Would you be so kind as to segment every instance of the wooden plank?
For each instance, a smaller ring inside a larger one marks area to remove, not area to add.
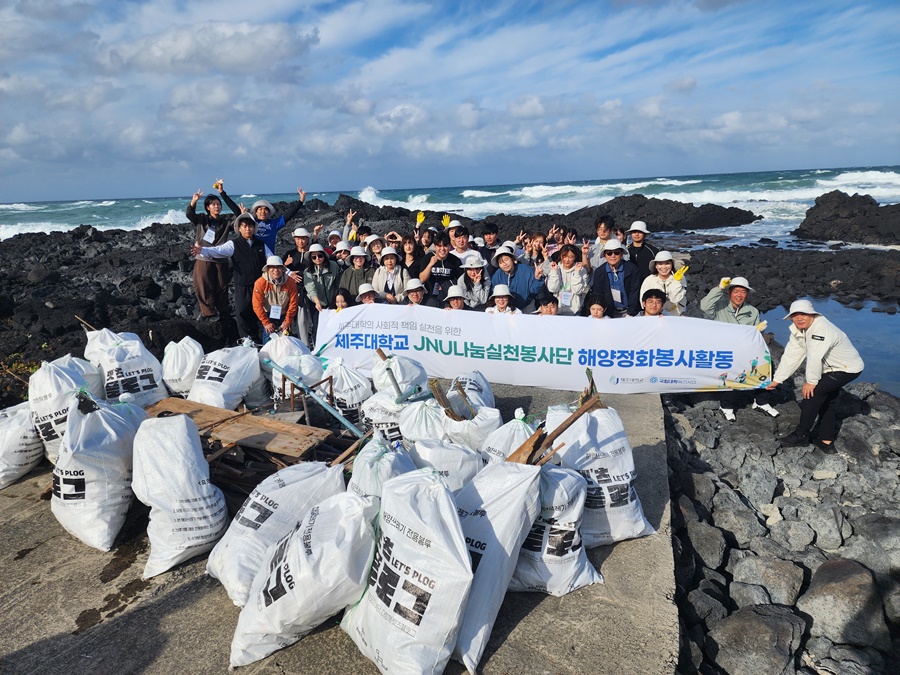
[[[286,423],[260,416],[244,415],[223,409],[177,398],[167,398],[147,408],[146,412],[152,417],[175,414],[184,414],[190,417],[201,431],[201,435],[212,440],[218,440],[225,444],[236,444],[293,457],[300,457],[332,436],[330,431],[302,425]]]

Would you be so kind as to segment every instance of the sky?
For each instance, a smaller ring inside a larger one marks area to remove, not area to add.
[[[363,2],[127,0],[8,0],[0,5],[0,202],[188,195],[222,177],[231,193],[321,191],[482,185],[807,168],[894,165],[900,159],[900,1],[611,0],[526,2],[377,0]]]

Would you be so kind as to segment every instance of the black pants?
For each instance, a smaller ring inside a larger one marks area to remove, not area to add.
[[[770,404],[772,399],[771,393],[763,389],[750,389],[748,390],[729,390],[720,393],[720,407],[727,409],[734,409],[740,404],[745,404],[749,401],[753,400],[759,405]]]
[[[235,284],[234,289],[234,302],[235,316],[237,324],[238,333],[241,338],[248,337],[256,341],[260,339],[261,330],[260,323],[253,309],[252,302],[252,298],[253,286],[239,285]]]
[[[819,438],[824,441],[834,441],[836,434],[836,407],[835,403],[841,388],[858,377],[860,373],[849,373],[837,371],[825,373],[815,387],[813,397],[800,401],[801,415],[797,428],[797,432],[802,435],[809,435],[817,417],[820,419]]]

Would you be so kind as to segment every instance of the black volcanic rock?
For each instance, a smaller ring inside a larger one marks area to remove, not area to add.
[[[900,243],[900,204],[880,206],[872,196],[855,194],[850,196],[841,191],[836,190],[819,196],[816,200],[814,206],[809,209],[799,228],[792,233],[800,238],[823,241],[835,240],[869,244],[891,245]]]

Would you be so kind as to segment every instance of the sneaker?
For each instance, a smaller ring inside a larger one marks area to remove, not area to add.
[[[795,431],[778,439],[779,445],[781,447],[802,447],[810,444],[807,435],[800,434]]]
[[[827,454],[834,454],[837,452],[834,440],[830,443],[824,443],[821,439],[817,439],[811,443],[820,449]]]
[[[760,410],[766,413],[772,417],[777,417],[780,413],[773,407],[767,403],[761,404],[757,404],[755,399],[752,404],[752,409],[756,410]]]
[[[721,407],[719,408],[727,421],[732,422],[736,420],[736,417],[733,409]]]

